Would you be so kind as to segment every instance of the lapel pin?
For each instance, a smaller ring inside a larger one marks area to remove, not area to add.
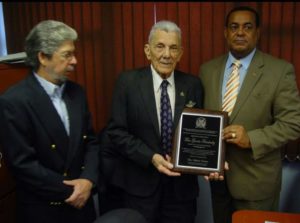
[[[187,105],[186,103],[186,107],[192,108],[192,106],[193,108],[196,103],[192,101],[189,101]]]
[[[184,92],[182,90],[180,93],[180,96],[183,96],[181,97],[185,96]]]

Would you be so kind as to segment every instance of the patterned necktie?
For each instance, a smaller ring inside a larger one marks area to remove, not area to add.
[[[163,152],[165,154],[170,154],[172,145],[172,112],[171,108],[170,101],[167,90],[168,84],[169,84],[167,80],[163,80],[162,84],[161,85],[161,101],[160,99],[161,106],[160,110],[161,128],[161,140]]]
[[[228,112],[228,115],[231,115],[233,109],[238,95],[239,81],[239,69],[241,66],[241,65],[240,61],[236,60],[232,65],[232,71],[226,84],[225,93],[223,99],[222,110]]]

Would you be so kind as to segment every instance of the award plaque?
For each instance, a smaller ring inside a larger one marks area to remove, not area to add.
[[[225,150],[225,144],[222,138],[222,130],[227,124],[228,114],[227,112],[207,110],[192,108],[185,108],[182,113],[176,131],[174,139],[174,145],[172,153],[172,162],[174,166],[174,170],[183,173],[188,173],[202,175],[208,175],[212,172],[217,172],[222,175],[224,174]]]

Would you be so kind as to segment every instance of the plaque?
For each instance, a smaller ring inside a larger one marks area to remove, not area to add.
[[[173,140],[172,162],[174,166],[174,171],[200,175],[208,175],[212,172],[217,172],[222,175],[224,174],[225,150],[225,143],[222,139],[222,130],[227,124],[228,114],[227,112],[207,110],[194,108],[185,108],[182,113]]]

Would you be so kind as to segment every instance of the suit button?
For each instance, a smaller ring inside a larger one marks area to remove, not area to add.
[[[51,147],[51,149],[55,150],[56,149],[56,145],[54,144],[52,144]]]
[[[63,175],[65,178],[67,176],[67,172],[64,172]]]
[[[87,137],[87,135],[83,135],[83,139],[86,139]]]
[[[81,168],[82,170],[85,169],[85,166],[82,166]]]

